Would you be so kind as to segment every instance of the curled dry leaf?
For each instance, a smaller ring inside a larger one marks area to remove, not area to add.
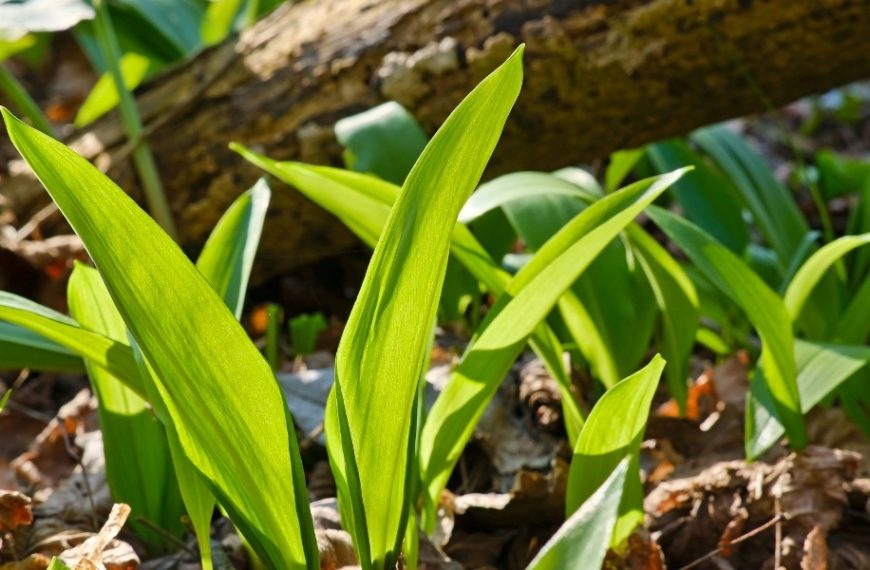
[[[0,491],[0,532],[12,531],[22,525],[30,525],[33,521],[33,515],[31,509],[31,499],[25,495],[21,493],[13,491]]]
[[[607,570],[613,569],[628,570],[664,570],[664,556],[661,548],[651,534],[645,528],[639,528],[629,536],[625,550],[620,553],[609,550],[602,567]]]
[[[82,390],[69,402],[60,408],[56,417],[49,422],[33,442],[28,450],[15,459],[11,464],[17,475],[24,483],[49,492],[71,473],[77,462],[70,452],[72,447],[71,443],[77,435],[96,425],[95,415],[96,403],[88,390]]]
[[[115,504],[106,522],[100,531],[80,544],[61,553],[59,558],[73,570],[132,570],[139,567],[139,560],[131,546],[114,539],[121,530],[130,513],[130,505],[122,504]]]

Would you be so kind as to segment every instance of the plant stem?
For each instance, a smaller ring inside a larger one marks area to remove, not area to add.
[[[120,67],[121,50],[113,27],[105,0],[95,0],[96,16],[94,23],[98,43],[108,70],[114,81],[118,94],[121,119],[129,141],[133,144],[132,157],[140,179],[150,211],[154,218],[174,240],[178,241],[177,232],[150,147],[144,141],[142,136],[143,128],[141,119],[132,94],[125,86]]]
[[[21,84],[4,63],[0,63],[0,90],[6,93],[18,111],[28,118],[33,126],[49,136],[54,136],[54,132],[50,123],[37,104]]]

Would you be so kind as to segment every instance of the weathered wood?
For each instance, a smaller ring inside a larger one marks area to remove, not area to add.
[[[519,169],[548,169],[589,160],[619,149],[682,133],[704,124],[764,109],[764,97],[776,105],[870,75],[870,2],[863,0],[312,0],[285,6],[240,37],[208,51],[145,86],[137,95],[184,243],[196,249],[228,203],[260,175],[226,148],[229,141],[241,141],[276,158],[340,164],[340,151],[331,132],[335,120],[395,98],[412,111],[426,129],[432,133],[461,98],[521,42],[527,43],[524,89],[491,165],[490,174]],[[348,232],[295,192],[276,191],[258,263],[270,275],[356,244]],[[72,146],[104,167],[127,189],[135,189],[135,180],[126,166],[124,140],[116,117],[111,116],[71,140]]]

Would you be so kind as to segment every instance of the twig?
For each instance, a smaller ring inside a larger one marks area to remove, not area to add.
[[[780,502],[779,497],[775,497],[775,513],[777,521],[775,528],[775,546],[774,569],[779,570],[781,567],[782,533],[782,527],[781,523],[782,517]]]
[[[772,519],[758,527],[744,534],[729,542],[728,546],[738,544],[751,538],[763,532],[773,526],[778,524],[783,518],[781,513],[777,513]],[[721,553],[723,548],[721,545],[709,553],[680,568],[679,570],[688,570],[695,567]]]
[[[13,240],[16,244],[26,238],[36,230],[40,224],[59,211],[57,205],[53,202],[51,202],[34,214],[28,222],[23,225],[16,233]]]

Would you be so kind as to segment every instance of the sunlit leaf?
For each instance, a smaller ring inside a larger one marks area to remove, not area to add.
[[[629,465],[628,459],[623,459],[612,472],[605,482],[573,513],[542,548],[529,565],[527,570],[564,570],[569,562],[577,567],[590,568],[600,568],[608,549],[617,516]]]
[[[596,202],[584,210],[550,240],[514,278],[490,310],[479,336],[469,347],[447,385],[436,401],[426,421],[421,446],[422,479],[428,487],[426,493],[429,521],[434,514],[433,508],[453,468],[486,406],[535,327],[546,317],[563,293],[582,273],[603,249],[646,207],[686,171],[677,171],[658,178],[643,180]]]
[[[164,531],[180,538],[185,530],[180,520],[184,510],[172,467],[164,428],[151,413],[145,400],[128,388],[118,379],[94,364],[86,363],[89,377],[100,405],[98,410],[105,451],[106,475],[115,500],[129,504],[139,516],[143,516]],[[96,270],[77,263],[69,280],[68,293],[70,312],[79,322],[93,330],[112,338],[126,337],[126,326]],[[161,544],[166,537],[134,521],[133,526],[138,534],[153,543]]]
[[[625,480],[625,488],[619,508],[619,517],[610,543],[618,546],[643,520],[643,492],[639,475],[639,452],[653,396],[666,362],[657,354],[646,367],[620,382],[606,392],[591,411],[575,447],[570,467],[566,500],[566,511],[569,516],[579,509],[608,478],[617,466],[625,457],[629,458],[628,470]]]
[[[798,340],[795,343],[795,353],[798,370],[797,383],[800,393],[802,412],[807,413],[841,385],[870,363],[870,347],[863,346],[810,343]],[[785,431],[770,410],[772,406],[769,393],[763,389],[764,381],[752,383],[755,388],[748,401],[747,419],[751,426],[746,431],[752,434],[752,438],[748,443],[752,456],[757,457],[772,446],[784,435]]]
[[[68,349],[37,334],[25,328],[6,322],[0,322],[0,369],[11,370],[27,368],[34,370],[79,373],[84,372],[84,364],[81,358]]]
[[[94,260],[121,315],[156,373],[155,380],[161,397],[177,429],[184,452],[207,479],[229,515],[268,565],[278,568],[317,567],[318,557],[295,436],[283,397],[269,367],[224,303],[167,235],[125,193],[81,157],[54,140],[26,126],[4,109],[3,113],[10,137],[82,240]]]
[[[793,338],[788,311],[778,295],[773,291],[740,259],[718,241],[690,222],[662,209],[654,207],[649,210],[650,217],[686,254],[697,268],[722,292],[742,309],[759,334],[762,342],[761,360],[767,385],[772,396],[777,418],[785,427],[793,448],[800,449],[806,445],[806,436],[796,379],[797,375],[793,345]],[[747,442],[753,436],[747,432]]]
[[[388,219],[343,334],[336,358],[335,415],[326,421],[330,457],[342,456],[346,471],[337,477],[346,478],[350,495],[361,494],[361,499],[352,504],[354,541],[361,556],[369,556],[362,566],[377,568],[393,566],[404,535],[410,497],[408,493],[409,448],[415,398],[433,326],[448,256],[451,233],[461,206],[478,183],[522,82],[522,47],[508,61],[483,81],[454,111],[432,139],[410,173]],[[334,444],[340,432],[341,448]],[[376,434],[370,430],[371,425],[378,425]]]
[[[362,113],[338,120],[335,125],[336,138],[346,149],[346,160],[348,167],[359,172],[371,173],[396,184],[402,184],[427,143],[427,136],[411,114],[403,107],[395,102],[387,102]]]

